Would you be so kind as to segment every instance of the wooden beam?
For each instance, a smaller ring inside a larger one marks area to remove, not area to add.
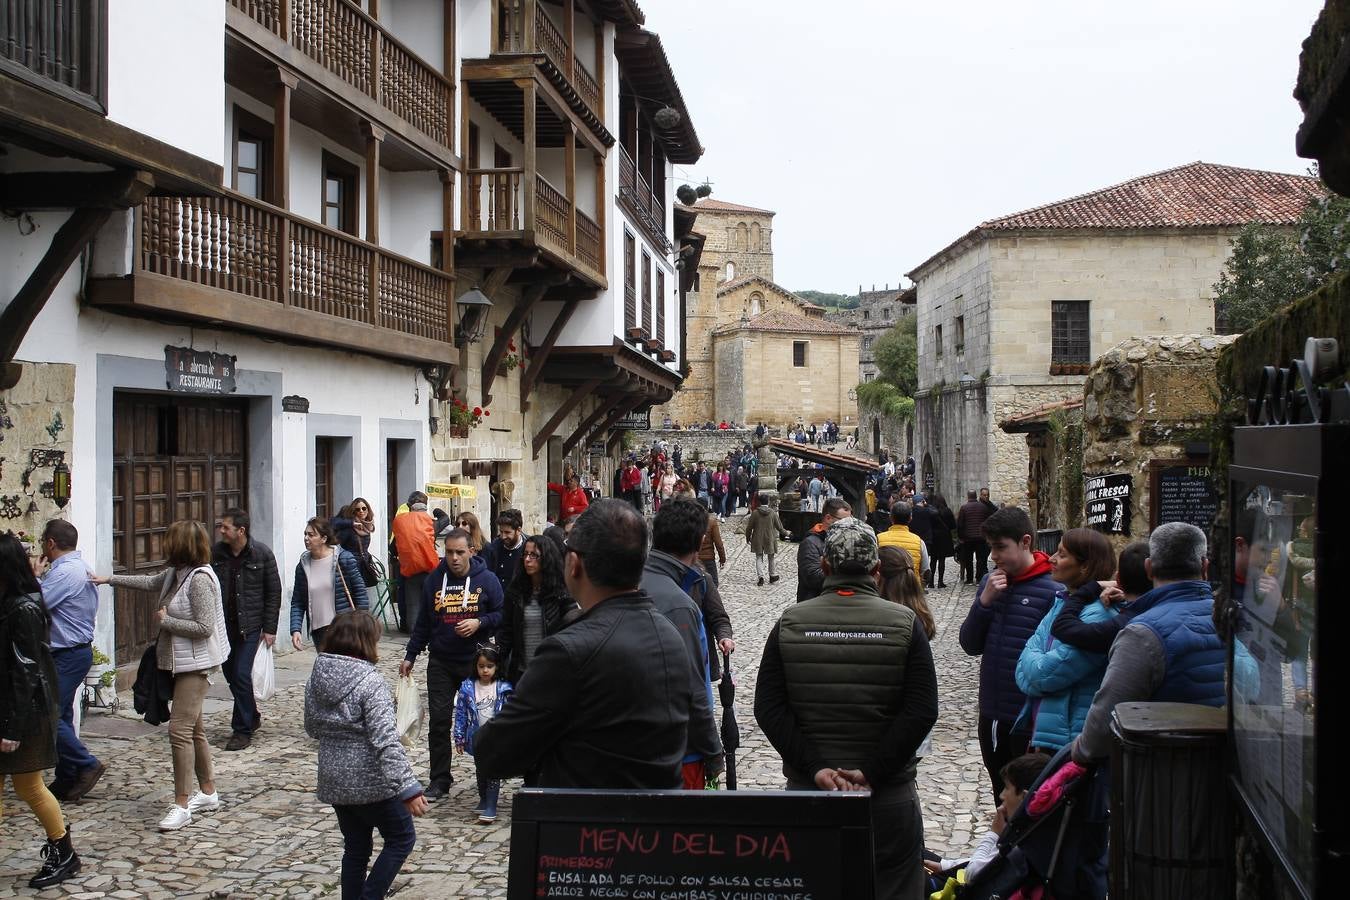
[[[576,184],[576,125],[568,121],[564,136],[565,144],[564,151],[565,193],[569,203],[565,240],[568,251],[571,255],[576,256],[576,223],[577,207]],[[566,0],[569,8],[572,0]]]
[[[604,21],[602,20],[595,24],[595,61],[594,78],[599,88],[600,108],[594,111],[601,121],[605,121],[606,90],[605,71],[605,64],[608,57],[605,46],[605,28]]]
[[[563,19],[563,35],[566,46],[565,51],[565,73],[568,79],[575,82],[575,75],[573,71],[575,39],[574,32],[575,8],[575,0],[561,0]]]
[[[606,155],[597,153],[594,157],[596,171],[595,175],[596,189],[596,221],[600,235],[599,246],[599,268],[601,272],[607,271],[606,264],[607,255],[606,212],[608,198],[606,191]]]
[[[638,392],[626,400],[620,402],[606,419],[598,426],[592,429],[591,433],[586,436],[585,440],[588,444],[595,436],[606,431],[622,418],[647,399],[645,394]]]
[[[381,146],[386,134],[383,129],[369,122],[362,122],[362,130],[366,143],[365,165],[366,169],[366,241],[372,244],[379,244],[380,156]]]
[[[564,304],[555,317],[541,345],[532,351],[530,364],[522,377],[520,398],[522,411],[529,411],[529,398],[540,377],[543,368],[562,331],[579,305],[575,301]]]
[[[491,388],[496,376],[498,367],[506,354],[508,342],[534,307],[548,290],[547,285],[534,285],[524,290],[519,300],[508,316],[489,353],[485,356],[481,373],[481,383],[482,387],[481,400],[483,406],[488,406],[491,402]]]
[[[485,247],[468,247],[462,246],[456,251],[455,264],[457,268],[494,268],[522,269],[534,267],[538,262],[540,254],[537,249],[513,247],[503,244],[499,246],[496,242],[489,242]]]
[[[537,166],[537,84],[532,78],[522,84],[522,96],[524,118],[523,133],[523,142],[522,227],[528,230],[536,227],[535,213]],[[527,0],[528,11],[527,28],[532,35],[533,29],[533,10],[534,0]]]
[[[563,443],[562,452],[565,456],[594,425],[599,419],[612,411],[612,403],[605,397],[599,397],[595,408],[574,430]]]
[[[0,313],[0,388],[10,389],[17,383],[20,371],[14,359],[28,331],[56,287],[85,248],[112,215],[112,205],[76,209],[57,231],[46,251],[23,285]],[[153,177],[144,172],[124,172],[120,174],[123,184],[123,205],[134,205],[140,202],[153,186]]]
[[[582,400],[591,395],[598,386],[604,381],[600,378],[594,378],[576,389],[563,403],[550,419],[535,435],[532,442],[533,457],[537,458],[538,454],[559,425],[576,407]]]
[[[480,289],[491,299],[502,290],[514,270],[514,266],[503,266],[492,269],[487,275]]]
[[[0,175],[0,194],[6,209],[30,211],[107,208],[111,209],[126,208],[127,177],[125,171],[103,172],[67,172],[13,172]],[[153,176],[144,173],[150,187],[154,185]]]
[[[289,195],[289,176],[291,117],[291,95],[298,85],[298,76],[279,66],[277,72],[276,90],[274,98],[273,141],[273,194],[275,205],[290,210]]]
[[[455,37],[457,0],[443,0],[443,52],[442,73],[450,85],[450,95],[446,109],[446,130],[448,142],[452,148],[456,145],[455,122],[455,112],[459,81],[456,69],[458,61]],[[451,223],[447,220],[446,228],[451,229]]]

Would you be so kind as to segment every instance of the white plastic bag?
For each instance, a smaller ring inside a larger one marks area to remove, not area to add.
[[[410,749],[416,742],[420,735],[424,713],[418,688],[413,676],[400,677],[395,693],[396,709],[396,729],[401,743]]]
[[[276,692],[274,658],[272,648],[265,643],[260,643],[256,653],[252,669],[252,679],[254,696],[256,701],[265,701],[271,699]]]

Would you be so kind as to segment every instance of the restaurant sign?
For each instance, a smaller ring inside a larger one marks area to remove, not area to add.
[[[168,389],[172,391],[205,394],[230,394],[236,392],[236,356],[196,350],[182,347],[165,346],[165,368]]]

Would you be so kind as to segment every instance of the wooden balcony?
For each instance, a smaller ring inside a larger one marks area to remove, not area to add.
[[[449,360],[452,354],[453,276],[256,200],[226,191],[216,196],[149,197],[137,211],[132,273],[128,278],[91,279],[89,297],[94,305],[169,318],[205,321],[278,336],[289,341],[324,344],[348,350],[429,364]]]
[[[462,237],[469,241],[501,241],[522,243],[542,250],[557,266],[571,269],[595,286],[605,287],[603,227],[579,208],[566,194],[536,172],[531,177],[523,167],[466,169]]]
[[[665,208],[661,196],[657,194],[638,171],[633,159],[626,149],[620,144],[619,156],[620,184],[618,198],[622,205],[635,219],[637,224],[654,246],[668,254],[674,251],[666,233],[665,218]]]
[[[406,47],[350,0],[227,0],[235,12],[226,21],[252,36],[251,23],[290,48],[289,57],[303,57],[302,63],[316,64],[327,77],[321,79],[326,86],[338,85],[355,93],[395,119],[386,122],[394,132],[404,131],[399,124],[407,124],[453,155],[454,86],[450,80]]]
[[[0,70],[100,113],[106,111],[107,87],[107,5],[102,2],[76,2],[72,0],[6,0],[0,13]]]
[[[574,0],[562,0],[560,8],[564,24],[560,28],[545,11],[541,0],[494,0],[494,55],[542,54],[595,116],[604,121],[603,91],[599,82],[576,56],[570,35],[575,27],[575,13]],[[603,71],[598,56],[593,65],[597,71]]]

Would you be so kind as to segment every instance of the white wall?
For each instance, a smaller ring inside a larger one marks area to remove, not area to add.
[[[491,25],[492,19],[491,8],[493,0],[465,0],[460,3],[457,11],[456,34],[460,59],[476,59],[487,58],[491,52]]]
[[[108,36],[108,117],[113,121],[223,166],[226,157],[221,156],[223,120],[218,114],[224,87],[224,47],[226,3],[221,0],[112,0],[109,11]]]
[[[437,173],[424,171],[414,172],[391,172],[383,169],[380,174],[380,245],[394,252],[427,265],[431,265],[431,249],[430,232],[442,228],[442,186]]]
[[[435,70],[444,74],[444,16],[442,0],[384,0],[380,5],[380,23],[399,41]]]

